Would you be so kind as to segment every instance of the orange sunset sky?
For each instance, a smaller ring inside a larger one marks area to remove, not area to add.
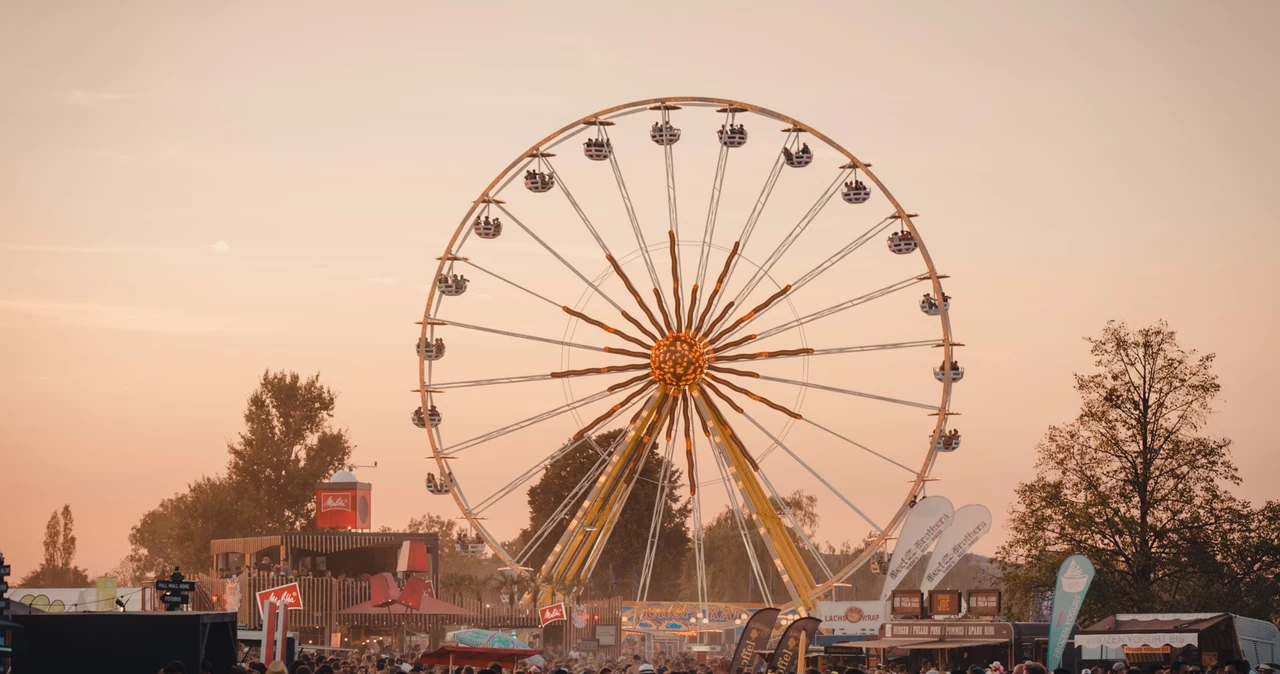
[[[951,317],[967,376],[954,390],[964,448],[939,460],[930,492],[990,506],[997,524],[976,552],[996,549],[1015,483],[1033,477],[1034,447],[1049,424],[1068,422],[1078,410],[1071,375],[1091,367],[1084,336],[1096,334],[1109,318],[1140,325],[1167,318],[1186,347],[1215,352],[1223,389],[1210,432],[1231,438],[1248,500],[1275,498],[1279,311],[1271,291],[1280,236],[1275,202],[1280,176],[1280,3],[1264,1],[778,3],[65,1],[0,1],[0,473],[5,487],[0,546],[18,578],[39,564],[45,520],[66,502],[75,510],[80,565],[102,574],[128,553],[127,532],[143,513],[196,478],[221,472],[250,391],[265,368],[318,372],[339,394],[336,423],[348,429],[374,488],[374,524],[399,527],[424,512],[456,516],[453,502],[424,492],[426,440],[409,422],[418,372],[412,349],[435,262],[471,201],[502,168],[538,138],[584,114],[623,102],[667,95],[725,96],[783,112],[824,131],[867,163],[912,213],[955,302]],[[811,363],[812,381],[936,402],[935,352]],[[812,392],[804,401],[806,417],[848,422],[859,437],[918,464],[930,423],[927,416]],[[936,324],[913,307],[923,288],[831,320],[808,335],[814,346],[936,337]],[[470,437],[564,402],[557,386],[499,388],[441,399],[451,438]],[[799,429],[788,442],[854,501],[882,511],[903,499],[905,480]],[[455,380],[558,370],[560,352],[455,333],[438,377]],[[713,112],[680,110],[680,217],[697,245],[715,161]],[[652,116],[639,115],[616,129],[639,216],[655,241],[667,228],[661,151],[644,136]],[[571,304],[583,288],[517,229],[492,242],[468,241],[467,252]],[[732,242],[782,137],[775,122],[751,118],[751,141],[728,172],[717,243]],[[880,194],[863,207],[832,204],[778,270],[779,283],[810,267],[890,211]],[[445,314],[558,339],[565,318],[479,282]],[[592,277],[604,269],[598,250],[557,194],[535,199],[513,183],[529,223]],[[889,255],[878,237],[847,271],[795,302],[804,314],[924,268]],[[565,418],[456,466],[473,493],[556,447],[574,428]],[[629,231],[607,168],[588,165],[571,141],[558,158],[578,197],[623,250]],[[815,166],[785,178],[764,219],[757,263],[794,223],[835,168],[833,153],[818,148]],[[805,488],[820,498],[822,541],[859,540],[866,529],[780,453],[764,465],[780,489]],[[509,538],[528,519],[519,497],[489,513],[494,533]],[[770,372],[793,377],[796,360]]]

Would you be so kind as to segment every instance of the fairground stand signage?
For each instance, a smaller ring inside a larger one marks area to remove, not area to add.
[[[642,602],[621,606],[624,627],[630,629],[666,631],[683,631],[699,628],[712,630],[736,628],[746,623],[755,611],[764,608],[763,604],[713,602],[706,604],[706,623],[699,621],[701,606],[698,602]]]
[[[981,621],[983,622],[957,621],[911,621],[886,623],[883,627],[883,638],[913,637],[938,640],[984,638],[1000,640],[1011,640],[1014,635],[1012,625],[1008,623]]]

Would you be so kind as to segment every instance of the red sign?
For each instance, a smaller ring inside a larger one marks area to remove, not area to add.
[[[351,503],[353,494],[349,492],[330,492],[322,495],[320,499],[320,512],[326,512],[335,510],[340,511],[350,512],[352,509]]]
[[[284,603],[290,609],[302,609],[303,607],[298,584],[296,582],[258,592],[256,596],[260,610],[260,612],[266,601],[270,600]]]
[[[550,623],[566,619],[564,603],[558,603],[553,605],[542,607],[538,609],[541,623],[544,627]]]

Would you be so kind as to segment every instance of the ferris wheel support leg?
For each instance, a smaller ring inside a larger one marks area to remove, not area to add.
[[[540,599],[544,605],[555,599],[555,587],[575,579],[586,558],[584,551],[590,551],[603,534],[606,539],[608,532],[600,526],[608,516],[611,506],[624,491],[623,487],[638,454],[647,449],[652,437],[646,437],[650,428],[660,425],[662,413],[670,396],[665,385],[661,385],[641,410],[639,417],[627,429],[627,440],[614,454],[571,520],[538,573],[544,584]]]
[[[730,477],[748,508],[752,520],[769,551],[773,554],[778,571],[798,611],[807,616],[815,609],[813,594],[816,582],[763,487],[756,477],[744,448],[738,446],[734,435],[709,408],[709,401],[695,388],[692,392],[694,403],[710,432],[713,450],[724,456]]]

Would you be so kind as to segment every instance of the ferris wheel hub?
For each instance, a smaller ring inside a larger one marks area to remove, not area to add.
[[[696,337],[686,332],[677,332],[669,334],[658,341],[653,347],[650,358],[653,379],[671,388],[685,388],[702,380],[707,364],[706,346]]]

